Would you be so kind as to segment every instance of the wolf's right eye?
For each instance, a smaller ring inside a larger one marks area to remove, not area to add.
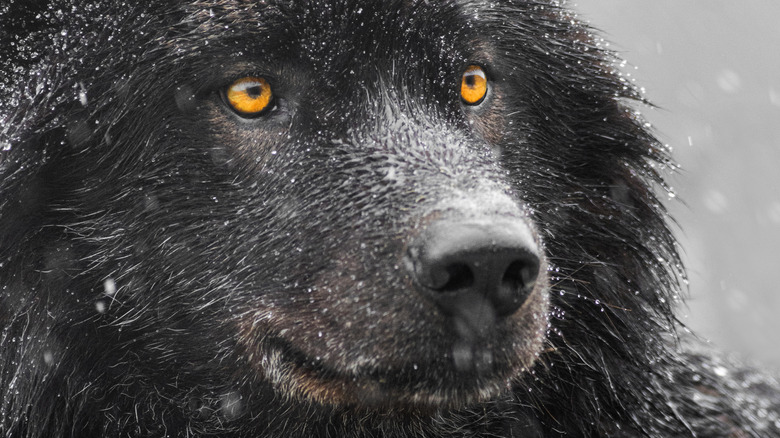
[[[224,95],[226,102],[235,112],[244,117],[255,117],[261,115],[272,106],[273,98],[273,93],[270,85],[266,79],[259,77],[245,77],[235,81],[225,90]]]

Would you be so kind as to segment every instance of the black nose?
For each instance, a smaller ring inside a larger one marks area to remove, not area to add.
[[[515,312],[524,302],[534,288],[540,265],[539,250],[529,226],[523,220],[503,218],[456,221],[439,221],[428,226],[413,244],[409,246],[408,255],[416,279],[424,295],[430,299],[446,314],[450,315],[467,313],[479,303],[487,302],[496,316],[506,316]]]

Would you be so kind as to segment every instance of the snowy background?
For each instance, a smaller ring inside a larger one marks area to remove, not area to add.
[[[677,230],[683,245],[690,282],[690,296],[685,307],[680,310],[681,319],[696,332],[722,349],[741,353],[780,370],[780,2],[772,0],[570,0],[570,5],[580,12],[580,18],[593,24],[632,67],[627,69],[658,109],[643,109],[643,113],[653,123],[663,142],[670,145],[683,170],[671,180],[678,198],[666,203],[681,226]]]

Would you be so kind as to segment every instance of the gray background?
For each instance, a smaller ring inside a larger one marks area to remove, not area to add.
[[[658,109],[643,108],[643,113],[653,124],[662,141],[669,144],[683,169],[670,180],[678,197],[666,203],[680,225],[676,231],[683,244],[690,283],[690,296],[680,312],[681,319],[696,332],[722,349],[740,353],[780,371],[780,163],[780,0],[572,0],[569,5],[577,10],[580,18],[593,24],[630,65],[623,70],[630,73]]]

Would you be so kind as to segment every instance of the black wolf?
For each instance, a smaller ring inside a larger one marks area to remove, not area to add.
[[[683,273],[665,212],[656,195],[674,165],[632,105],[643,101],[598,38],[556,1],[158,0],[136,2],[53,0],[0,5],[0,415],[0,435],[7,437],[599,437],[780,437],[775,383],[692,352],[677,335],[674,312]]]

